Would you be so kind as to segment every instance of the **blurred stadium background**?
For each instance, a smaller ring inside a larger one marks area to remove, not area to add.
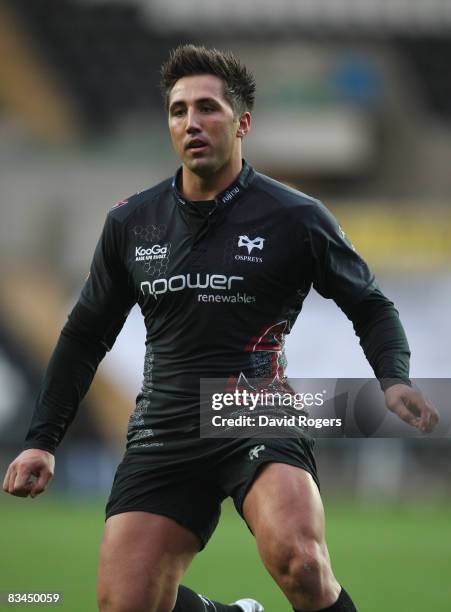
[[[181,42],[201,43],[234,50],[256,74],[258,89],[253,131],[245,145],[245,157],[259,169],[323,200],[336,214],[355,245],[377,273],[381,286],[399,308],[412,348],[412,377],[450,377],[451,227],[451,4],[450,0],[255,0],[222,2],[198,0],[4,0],[0,2],[0,174],[2,201],[0,231],[0,466],[2,473],[19,448],[28,426],[40,378],[62,324],[83,283],[106,212],[114,202],[173,173],[178,163],[171,150],[157,85],[159,66],[172,47]],[[451,610],[450,444],[447,439],[381,440],[320,440],[317,455],[329,522],[329,541],[337,572],[363,611]],[[57,470],[50,494],[32,502],[0,496],[1,539],[0,590],[64,591],[64,610],[94,610],[95,561],[103,524],[103,505],[124,446],[126,423],[140,384],[144,346],[144,326],[134,310],[112,353],[104,361],[93,386],[57,456]],[[226,503],[223,523],[208,550],[199,556],[186,581],[207,594],[230,600],[242,594],[261,595],[268,612],[281,612],[290,609],[262,569],[249,534]],[[288,345],[289,375],[297,377],[372,376],[348,321],[335,306],[312,293]]]

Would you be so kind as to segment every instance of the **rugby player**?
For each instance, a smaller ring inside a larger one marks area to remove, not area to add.
[[[108,214],[86,284],[61,333],[46,373],[23,451],[8,467],[3,486],[9,494],[34,497],[46,490],[54,470],[54,454],[107,349],[111,348],[132,306],[138,302],[145,319],[147,334],[143,386],[129,423],[126,452],[116,474],[107,506],[98,580],[98,605],[102,612],[257,612],[264,609],[255,599],[242,599],[230,605],[213,602],[180,585],[184,572],[197,552],[205,546],[217,524],[222,500],[229,495],[253,534],[264,564],[295,611],[329,610],[334,612],[356,610],[351,598],[334,577],[325,538],[324,515],[311,441],[307,438],[202,440],[199,435],[199,378],[284,377],[283,339],[290,330],[312,285],[324,298],[332,298],[352,322],[366,356],[382,386],[388,409],[422,432],[431,432],[439,417],[435,409],[409,383],[409,347],[395,307],[379,290],[371,271],[346,238],[334,218],[320,202],[256,172],[242,157],[242,141],[249,132],[256,84],[250,71],[229,53],[188,45],[175,49],[162,68],[162,83],[172,143],[183,164],[174,177],[122,201]]]

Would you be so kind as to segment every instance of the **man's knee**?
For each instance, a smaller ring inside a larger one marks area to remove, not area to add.
[[[335,582],[330,565],[329,557],[325,544],[310,536],[300,538],[278,539],[271,548],[271,558],[268,564],[271,572],[279,584],[286,593],[302,595],[309,601],[323,600],[334,587]]]
[[[324,590],[329,588],[331,571],[328,559],[324,553],[323,547],[316,540],[311,539],[303,542],[290,552],[291,559],[288,568],[288,572],[287,577],[289,582],[290,590],[303,593],[307,596],[314,598],[323,598]]]

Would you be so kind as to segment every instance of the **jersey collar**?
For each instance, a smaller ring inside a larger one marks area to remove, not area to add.
[[[230,204],[239,198],[244,193],[251,183],[255,175],[255,171],[244,159],[242,169],[236,180],[223,191],[216,196],[215,201],[218,208]],[[172,188],[174,197],[177,203],[184,208],[188,207],[192,205],[191,201],[183,197],[177,187],[177,183],[183,169],[180,167],[172,180]]]

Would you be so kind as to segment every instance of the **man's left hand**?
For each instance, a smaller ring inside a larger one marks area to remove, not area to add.
[[[428,433],[432,432],[439,420],[439,413],[431,403],[418,391],[404,384],[396,384],[385,390],[385,400],[388,409],[398,415],[398,417],[410,425],[417,428],[424,433]]]

